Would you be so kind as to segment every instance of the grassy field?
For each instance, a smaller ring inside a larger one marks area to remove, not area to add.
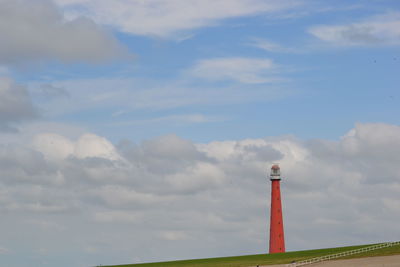
[[[164,262],[120,265],[115,265],[112,267],[244,267],[260,265],[285,264],[294,261],[298,261],[315,257],[332,254],[369,246],[371,245],[366,245],[343,247],[324,249],[311,250],[290,252],[274,254],[265,254],[241,256],[216,258],[203,259],[187,260]],[[377,256],[383,256],[400,254],[400,245],[381,249],[373,251],[358,254],[342,258],[355,258]]]

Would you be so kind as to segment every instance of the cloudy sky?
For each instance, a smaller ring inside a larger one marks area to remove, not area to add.
[[[400,198],[400,93],[400,7],[397,0],[322,1],[312,0],[35,0],[0,0],[0,263],[9,267],[74,267],[263,253],[268,250],[269,181],[267,174],[272,163],[280,162],[283,174],[282,187],[287,251],[400,240]]]

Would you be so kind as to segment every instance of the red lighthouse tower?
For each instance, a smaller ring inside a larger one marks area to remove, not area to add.
[[[280,173],[280,167],[276,164],[274,164],[271,169],[270,179],[271,181],[271,199],[270,222],[270,229],[269,252],[270,254],[275,253],[280,253],[285,252],[284,231],[283,221],[281,200],[280,187],[280,182],[281,178]]]

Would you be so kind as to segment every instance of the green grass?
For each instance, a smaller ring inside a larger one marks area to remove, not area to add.
[[[272,254],[265,254],[241,256],[216,258],[202,259],[187,260],[164,262],[120,265],[114,265],[114,267],[244,267],[260,265],[285,264],[294,261],[299,261],[312,258],[341,252],[369,246],[371,245],[366,245],[343,247],[323,249],[300,251],[282,253]],[[378,256],[384,256],[400,254],[400,245],[390,247],[367,252],[345,257],[342,259]]]

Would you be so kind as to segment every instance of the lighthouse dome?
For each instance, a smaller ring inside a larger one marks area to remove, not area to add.
[[[274,170],[279,170],[280,169],[279,165],[275,164],[270,168]]]
[[[281,174],[280,173],[280,168],[278,164],[274,164],[271,168],[270,179],[273,180],[278,180],[282,179],[280,177]]]

